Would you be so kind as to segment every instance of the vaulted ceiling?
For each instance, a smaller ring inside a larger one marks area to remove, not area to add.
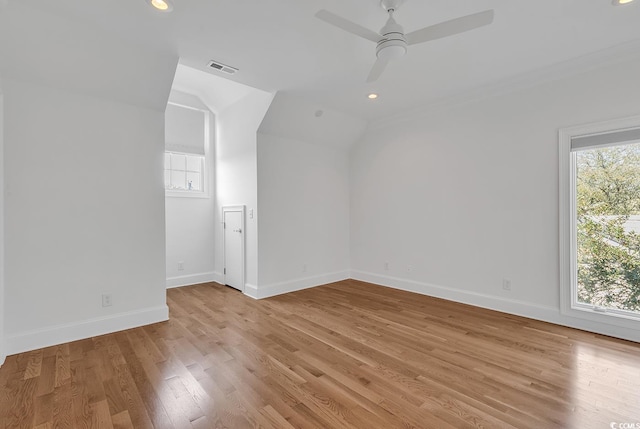
[[[364,119],[373,120],[426,105],[524,75],[578,61],[582,65],[612,58],[606,52],[617,52],[626,55],[640,51],[640,1],[622,6],[612,6],[611,0],[406,0],[394,17],[408,32],[446,20],[488,9],[495,9],[495,19],[492,25],[447,38],[410,47],[406,56],[390,64],[378,82],[364,83],[375,57],[375,43],[356,37],[313,17],[319,9],[326,9],[376,31],[384,25],[387,16],[377,0],[174,0],[172,13],[162,13],[153,9],[143,0],[118,0],[98,1],[76,0],[3,0],[4,3],[18,2],[51,15],[63,15],[66,19],[79,20],[119,42],[159,52],[177,54],[183,64],[206,71],[208,61],[214,59],[240,69],[227,79],[268,91],[282,91]],[[380,98],[373,102],[365,97],[370,92],[379,92]]]

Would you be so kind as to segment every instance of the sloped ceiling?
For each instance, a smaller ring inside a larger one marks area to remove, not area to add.
[[[219,76],[179,64],[178,64],[172,87],[174,90],[197,96],[213,113],[219,113],[256,90],[245,85],[234,82]]]
[[[314,144],[338,148],[348,148],[363,135],[367,124],[365,120],[352,117],[336,110],[323,108],[302,98],[279,92],[275,96],[258,130],[259,133],[267,134],[284,138],[303,141]]]
[[[53,15],[38,8],[29,7],[26,3],[16,2],[0,7],[0,76],[69,90],[91,96],[114,100],[164,111],[178,60],[177,54],[168,50],[158,50],[142,49],[110,33],[94,29],[89,21],[75,19],[62,15]]]
[[[624,6],[613,7],[610,0],[547,0],[525,1],[503,0],[406,0],[395,17],[407,32],[449,19],[487,9],[495,9],[495,20],[492,25],[467,33],[412,47],[405,57],[391,64],[381,79],[373,84],[365,84],[364,80],[375,58],[375,46],[316,19],[313,14],[320,9],[327,9],[376,31],[384,24],[386,17],[377,0],[173,0],[175,10],[168,14],[159,13],[140,0],[89,1],[85,0],[9,0],[8,11],[12,3],[19,2],[47,14],[60,15],[96,28],[150,50],[177,54],[185,65],[205,71],[207,60],[214,59],[241,69],[229,79],[270,92],[282,91],[367,120],[379,119],[469,91],[561,63],[587,57],[600,62],[598,53],[625,45],[632,47],[625,52],[636,52],[640,37],[640,1]],[[364,97],[370,91],[380,92],[380,98],[374,103]]]

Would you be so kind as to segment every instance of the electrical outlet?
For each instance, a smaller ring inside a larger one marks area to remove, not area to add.
[[[102,294],[102,307],[107,307],[112,306],[112,295],[110,294]]]
[[[179,261],[177,264],[177,267],[178,271],[183,271],[184,269],[184,263],[183,261]]]
[[[387,272],[389,269],[389,262],[385,261],[384,266],[384,268]]]
[[[305,264],[307,263],[303,264],[302,270],[303,272],[307,272],[307,264]]]
[[[413,268],[411,265],[408,265],[407,268],[407,272],[412,272]]]
[[[507,279],[503,279],[502,286],[503,290],[510,291],[511,291],[511,281]]]

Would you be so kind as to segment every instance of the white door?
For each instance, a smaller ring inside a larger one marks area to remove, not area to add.
[[[241,291],[244,291],[244,207],[238,208],[234,208],[228,207],[223,209],[224,245],[224,278],[225,284]]]

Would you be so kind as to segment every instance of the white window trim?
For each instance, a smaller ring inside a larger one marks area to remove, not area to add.
[[[196,107],[188,104],[169,101],[167,104],[204,112],[205,116],[204,149],[204,171],[203,184],[204,188],[202,192],[185,190],[165,189],[165,197],[180,198],[211,198],[213,184],[211,183],[213,163],[212,159],[213,133],[214,118],[212,112],[203,108]]]
[[[617,326],[636,330],[640,329],[640,316],[625,315],[615,311],[607,311],[603,312],[590,306],[578,304],[573,286],[577,281],[576,277],[577,271],[575,254],[577,241],[575,220],[576,216],[576,187],[575,152],[571,152],[571,142],[574,137],[585,136],[607,133],[640,127],[640,116],[625,118],[559,129],[559,239],[560,285],[560,309],[562,314],[568,316],[599,323]]]
[[[191,155],[202,157],[201,174],[201,183],[202,191],[197,190],[177,189],[165,189],[167,197],[169,193],[176,194],[170,196],[189,197],[193,197],[208,198],[209,196],[207,191],[209,186],[207,182],[208,179],[207,174],[207,159],[206,154],[204,155],[186,153],[168,150],[165,150],[165,154]]]

